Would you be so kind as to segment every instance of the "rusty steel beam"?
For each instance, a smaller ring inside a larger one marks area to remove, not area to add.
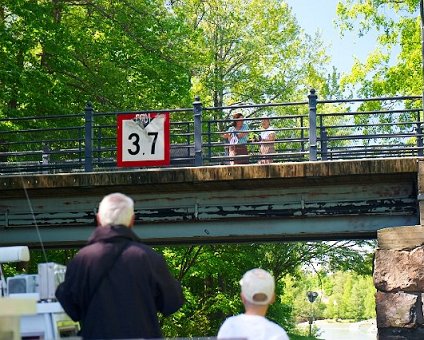
[[[146,244],[157,245],[244,242],[279,241],[280,242],[314,240],[367,239],[375,239],[377,230],[388,227],[403,225],[408,226],[416,224],[416,217],[405,215],[392,215],[388,216],[353,216],[349,217],[337,216],[301,219],[253,219],[234,221],[229,220],[201,222],[163,223],[137,223],[134,228],[135,232]],[[42,242],[45,247],[53,248],[62,247],[79,247],[85,244],[94,227],[67,226],[54,228],[50,227],[40,228],[39,235],[34,228],[26,228],[6,229],[1,232],[2,236],[1,246],[23,244],[35,248],[40,248]]]

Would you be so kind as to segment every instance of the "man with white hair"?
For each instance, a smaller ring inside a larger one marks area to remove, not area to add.
[[[97,217],[98,224],[88,241],[88,245],[81,249],[75,257],[68,264],[64,282],[57,287],[56,296],[66,313],[75,321],[79,321],[81,326],[80,335],[85,339],[103,339],[158,338],[162,337],[157,314],[159,312],[166,316],[178,310],[183,305],[183,297],[180,284],[172,276],[163,257],[148,246],[143,244],[132,229],[134,222],[134,203],[131,198],[120,193],[114,193],[104,197],[99,206]]]
[[[275,284],[273,276],[263,269],[256,268],[246,272],[240,282],[241,288],[241,298],[245,309],[245,313],[227,318],[222,325],[219,330],[217,337],[219,339],[270,340],[289,340],[289,339],[284,329],[275,323],[265,318],[269,305],[275,301]]]

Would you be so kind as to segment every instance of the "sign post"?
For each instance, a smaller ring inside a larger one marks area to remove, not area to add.
[[[311,308],[309,320],[309,337],[313,336],[312,335],[312,326],[314,319],[313,307],[312,305],[318,296],[318,293],[314,291],[308,291],[307,293],[307,297],[309,301],[311,304]]]
[[[170,164],[170,144],[169,113],[144,113],[124,114],[118,115],[117,134],[117,163],[118,167],[129,167],[134,166],[138,167],[147,166],[158,166]]]

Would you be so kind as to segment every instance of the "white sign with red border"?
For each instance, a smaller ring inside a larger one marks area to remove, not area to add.
[[[119,167],[144,166],[157,166],[170,164],[170,145],[169,112],[164,113],[145,113],[123,114],[118,115],[117,122],[117,164]]]

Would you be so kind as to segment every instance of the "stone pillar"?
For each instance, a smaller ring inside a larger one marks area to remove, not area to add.
[[[374,284],[377,290],[376,297],[376,304],[378,335],[378,340],[424,339],[423,297],[424,289],[424,226],[409,226],[408,227],[388,228],[379,230],[377,234],[378,246],[375,254],[374,265]]]

